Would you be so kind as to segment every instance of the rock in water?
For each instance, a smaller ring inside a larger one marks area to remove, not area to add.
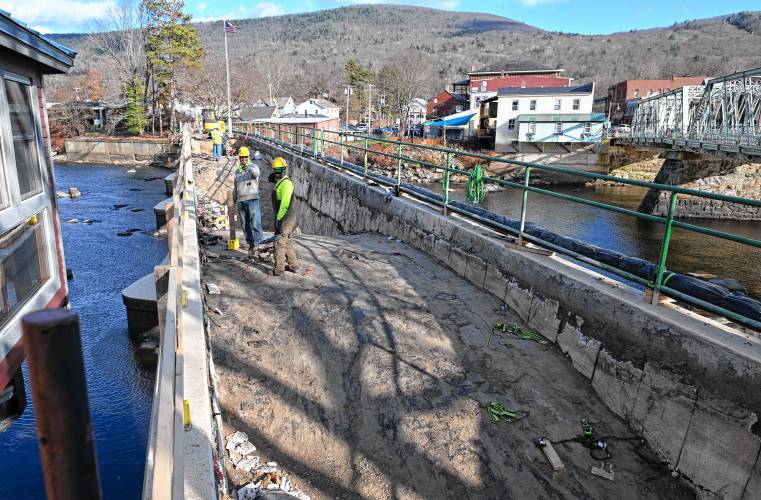
[[[69,195],[73,198],[79,198],[81,195],[81,193],[79,189],[75,187],[70,187],[68,190]]]

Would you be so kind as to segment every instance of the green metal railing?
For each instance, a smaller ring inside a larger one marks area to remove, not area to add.
[[[370,155],[391,158],[396,161],[395,183],[389,185],[395,188],[397,194],[404,192],[412,196],[421,197],[420,193],[404,188],[401,183],[403,166],[410,164],[443,172],[442,200],[442,213],[454,212],[516,236],[520,245],[527,241],[547,249],[552,250],[636,283],[652,291],[651,303],[657,304],[660,293],[665,294],[747,326],[761,330],[761,322],[741,315],[668,287],[666,266],[673,229],[678,228],[719,238],[761,249],[761,240],[700,226],[675,219],[679,195],[703,198],[761,208],[761,201],[638,180],[620,178],[602,174],[580,171],[565,167],[536,164],[441,147],[403,142],[385,138],[346,132],[337,132],[290,125],[277,125],[261,122],[238,122],[233,125],[235,133],[271,142],[284,148],[303,153],[305,145],[313,157],[325,158],[326,146],[341,149],[334,165],[343,166],[352,150],[362,154],[363,179],[366,183],[371,172]],[[525,232],[529,191],[567,201],[602,209],[664,225],[664,229],[655,276],[648,280],[546,241]],[[515,182],[483,175],[484,182],[520,190],[522,195],[518,230],[451,205],[449,201],[449,186],[452,174],[469,177],[469,172],[453,165],[457,157],[508,164],[523,168],[523,182]],[[648,214],[606,203],[544,189],[530,184],[530,176],[534,170],[563,174],[594,180],[600,180],[657,190],[670,194],[667,216]],[[444,159],[443,165],[415,158],[409,155],[417,151],[426,151],[440,154]],[[387,144],[397,148],[394,153],[372,149],[371,144]],[[384,183],[375,177],[374,182]],[[430,204],[431,198],[423,198]],[[335,140],[325,138],[331,135]]]

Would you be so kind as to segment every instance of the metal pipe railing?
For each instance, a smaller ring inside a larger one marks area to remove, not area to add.
[[[667,261],[674,227],[727,240],[761,249],[761,240],[708,228],[676,220],[677,199],[679,195],[691,196],[761,208],[761,200],[756,200],[645,181],[617,177],[598,173],[578,171],[567,167],[543,165],[428,145],[411,143],[366,135],[343,132],[321,131],[319,139],[314,139],[314,131],[309,134],[313,141],[319,140],[321,155],[325,159],[325,144],[340,148],[339,159],[335,159],[336,166],[350,166],[346,156],[351,150],[362,154],[361,174],[366,183],[370,177],[376,182],[385,183],[371,170],[371,156],[396,159],[396,179],[389,186],[420,198],[420,193],[407,190],[401,186],[402,171],[404,164],[413,164],[442,171],[444,175],[442,194],[443,202],[436,200],[432,202],[441,204],[443,212],[454,211],[471,218],[516,235],[521,243],[525,240],[558,252],[622,277],[653,290],[652,301],[657,304],[658,295],[663,292],[676,297],[671,288],[664,286],[663,279],[667,272]],[[530,191],[570,202],[593,207],[660,224],[665,226],[656,267],[657,271],[651,280],[647,280],[558,246],[525,233],[526,215]],[[469,172],[453,166],[454,160],[459,157],[508,164],[523,168],[523,182],[517,183],[484,175],[484,181],[521,191],[522,197],[519,230],[515,230],[468,212],[459,210],[449,202],[449,182],[452,174],[468,176]],[[647,214],[610,204],[591,200],[530,185],[531,171],[545,171],[589,179],[607,181],[665,192],[669,197],[668,211],[665,216]],[[282,127],[264,123],[239,123],[254,137],[271,141],[280,146],[293,149],[294,143],[282,140]],[[679,299],[761,330],[761,322],[738,315],[721,307],[711,305],[678,291]],[[412,157],[415,151],[427,151],[444,155],[444,166]],[[373,144],[386,144],[397,147],[395,153],[371,149]],[[289,127],[289,134],[300,139],[306,136],[300,127]],[[337,140],[325,139],[326,134],[337,136]]]

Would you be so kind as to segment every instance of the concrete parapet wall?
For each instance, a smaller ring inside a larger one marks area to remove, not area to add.
[[[761,342],[757,337],[740,333],[675,306],[655,306],[645,302],[642,293],[561,258],[521,250],[488,229],[457,216],[445,216],[432,207],[406,197],[384,200],[384,189],[363,184],[362,179],[258,141],[257,148],[270,155],[287,157],[295,184],[300,226],[304,232],[329,235],[370,231],[398,238],[430,254],[476,285],[489,291],[517,312],[528,325],[556,344],[570,359],[576,369],[587,377],[604,402],[643,436],[671,467],[685,475],[699,488],[727,499],[761,498],[761,437],[757,416],[761,411]]]
[[[121,140],[97,138],[79,137],[65,139],[66,161],[97,163],[116,163],[150,161],[165,158],[178,152],[176,146],[167,141],[142,141],[126,139]]]

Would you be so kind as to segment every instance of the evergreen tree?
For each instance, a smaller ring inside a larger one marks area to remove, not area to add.
[[[143,90],[141,84],[135,84],[127,88],[125,93],[127,98],[127,108],[126,121],[128,130],[132,133],[141,134],[144,130],[147,122],[145,112],[143,98]]]
[[[204,53],[202,45],[197,31],[189,25],[191,16],[183,12],[185,2],[181,0],[143,0],[143,7],[147,19],[148,29],[145,53],[150,72],[158,90],[158,98],[161,103],[170,110],[170,126],[173,131],[175,127],[174,102],[177,89],[177,74],[180,69],[197,66]]]

